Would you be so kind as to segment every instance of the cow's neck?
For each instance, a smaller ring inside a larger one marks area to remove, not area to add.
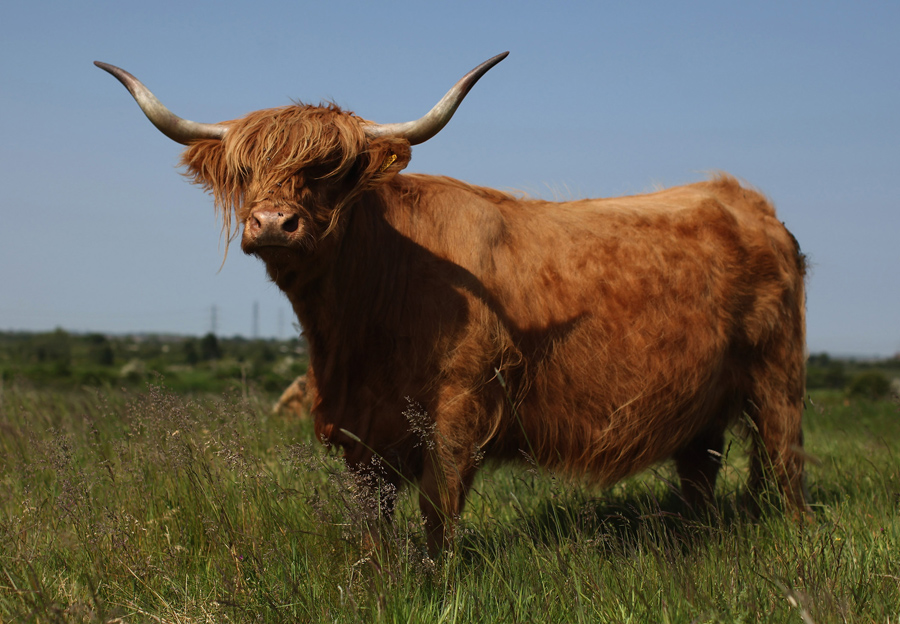
[[[403,317],[407,310],[408,285],[415,271],[414,245],[389,224],[385,202],[402,201],[392,189],[383,189],[362,196],[348,211],[347,220],[334,251],[320,258],[319,274],[299,288],[287,292],[308,341],[317,384],[324,403],[335,413],[360,407],[346,404],[370,393],[365,389],[379,383],[391,383],[389,379],[370,380],[372,367],[365,364],[376,356],[388,365],[399,341],[403,339]]]

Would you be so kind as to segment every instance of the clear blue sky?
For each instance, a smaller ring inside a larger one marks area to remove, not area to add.
[[[768,193],[812,262],[808,301],[809,348],[814,352],[890,355],[900,347],[900,2],[622,2],[546,3],[524,2],[172,2],[8,2],[0,18],[0,237],[0,330],[146,331],[199,334],[210,330],[211,307],[218,307],[218,333],[251,335],[253,302],[258,302],[261,335],[291,335],[293,318],[285,299],[264,277],[263,265],[234,248],[219,272],[224,250],[209,197],[177,175],[178,146],[156,132],[118,82],[91,64],[95,59],[117,64],[135,74],[179,115],[208,123],[291,102],[332,100],[376,122],[402,121],[422,115],[466,70],[505,49],[511,54],[476,86],[443,133],[414,150],[410,171],[447,174],[474,183],[550,197],[574,198],[626,194],[703,179],[708,171],[726,170]]]

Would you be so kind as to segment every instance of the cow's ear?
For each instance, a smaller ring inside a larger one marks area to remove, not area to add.
[[[232,176],[229,175],[225,163],[225,152],[222,140],[201,140],[190,144],[183,152],[180,163],[186,170],[185,175],[194,183],[199,185],[208,191],[218,194],[218,188],[227,184]]]
[[[213,195],[217,213],[221,219],[223,232],[226,239],[230,241],[234,232],[234,216],[242,205],[246,171],[231,172],[227,166],[225,149],[223,141],[215,139],[192,142],[182,153],[180,164],[186,169],[184,175]]]
[[[387,182],[408,165],[411,157],[411,148],[408,140],[389,137],[381,137],[370,141],[367,151],[366,177],[370,180],[368,186],[373,187]]]

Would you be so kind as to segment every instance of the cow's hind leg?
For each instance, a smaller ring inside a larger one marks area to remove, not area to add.
[[[753,445],[750,464],[750,472],[748,484],[751,508],[758,508],[766,493],[773,490],[782,495],[786,509],[798,516],[805,516],[809,512],[804,481],[804,461],[802,425],[803,401],[803,379],[795,379],[792,384],[786,381],[797,376],[772,374],[757,376],[755,390],[748,405],[749,427]]]
[[[716,479],[721,466],[722,453],[724,445],[724,431],[720,428],[715,428],[703,432],[692,440],[674,456],[677,470],[681,483],[682,495],[686,504],[695,510],[699,510],[709,506],[712,502]]]

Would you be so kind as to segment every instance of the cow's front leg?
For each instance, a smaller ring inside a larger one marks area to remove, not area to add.
[[[363,531],[363,547],[368,550],[376,550],[384,546],[384,538],[392,521],[399,491],[398,483],[399,477],[394,471],[389,471],[378,465],[366,465],[368,466],[351,469],[357,490],[353,499],[354,508],[353,513],[357,514]]]
[[[420,506],[425,522],[426,537],[429,553],[434,557],[452,541],[456,523],[463,509],[467,493],[473,481],[476,470],[472,462],[460,457],[448,457],[435,449],[426,454],[424,469],[419,492]]]

